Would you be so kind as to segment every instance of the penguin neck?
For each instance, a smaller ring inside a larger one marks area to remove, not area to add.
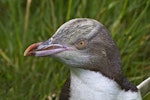
[[[127,98],[122,100],[129,100],[134,99],[141,100],[140,93],[138,91],[134,91],[130,90],[126,91],[120,87],[120,86],[116,81],[105,76],[99,72],[92,71],[84,69],[76,68],[71,68],[70,85],[70,87],[69,100],[76,100],[78,97],[78,100],[120,100],[120,98]]]
[[[77,68],[72,68],[71,71],[71,76],[70,93],[70,98],[74,98],[79,97],[80,99],[78,100],[90,100],[94,99],[92,100],[97,100],[101,98],[103,100],[107,98],[112,98],[112,99],[114,98],[115,99],[117,94],[121,91],[119,90],[121,90],[119,85],[113,80],[106,77],[100,73],[98,72],[88,70]],[[90,98],[92,99],[89,99]]]

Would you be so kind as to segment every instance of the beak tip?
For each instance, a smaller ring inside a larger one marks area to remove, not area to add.
[[[33,52],[32,51],[38,47],[41,42],[39,43],[35,43],[31,45],[25,50],[24,55],[25,56],[35,56],[35,53]]]
[[[25,51],[23,55],[26,56],[27,56],[27,53]]]
[[[23,55],[26,56],[30,55],[29,54],[29,51],[30,50],[26,49]]]

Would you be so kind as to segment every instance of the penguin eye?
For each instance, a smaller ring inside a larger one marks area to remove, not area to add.
[[[87,45],[88,43],[86,39],[82,39],[78,41],[75,43],[77,49],[84,49]]]

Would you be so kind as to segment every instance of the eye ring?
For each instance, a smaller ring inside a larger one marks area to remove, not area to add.
[[[76,48],[79,49],[85,49],[88,43],[89,42],[85,39],[82,39],[78,40],[75,44]]]

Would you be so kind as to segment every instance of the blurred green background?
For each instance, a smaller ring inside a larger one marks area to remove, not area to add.
[[[49,57],[24,57],[23,54],[24,50],[31,44],[35,42],[42,41],[46,40],[52,36],[60,25],[69,20],[75,18],[83,17],[92,18],[97,20],[104,24],[109,30],[112,36],[116,42],[120,50],[122,58],[122,64],[124,73],[130,81],[137,85],[145,79],[150,76],[150,0],[0,0],[0,100],[44,100],[50,98],[51,95],[55,95],[58,96],[61,88],[66,78],[69,73],[69,69],[62,64],[54,60]],[[150,100],[150,95],[146,97],[145,96],[144,100]]]

